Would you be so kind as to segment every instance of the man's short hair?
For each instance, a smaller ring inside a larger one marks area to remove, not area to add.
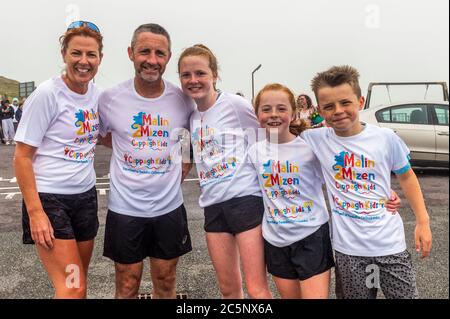
[[[171,39],[169,33],[161,26],[157,24],[151,23],[147,24],[144,24],[138,27],[134,32],[131,43],[131,48],[133,49],[137,41],[139,34],[146,32],[162,35],[167,38],[169,45],[169,51],[171,51]]]

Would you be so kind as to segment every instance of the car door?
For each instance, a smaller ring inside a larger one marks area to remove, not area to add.
[[[449,106],[441,104],[436,104],[433,108],[434,113],[436,138],[436,161],[442,161],[449,162]]]
[[[387,127],[392,129],[407,145],[411,152],[411,160],[435,161],[436,157],[436,140],[433,122],[430,118],[430,114],[428,110],[428,105],[424,104],[406,104],[402,105],[396,105],[379,111],[376,116],[381,127]]]

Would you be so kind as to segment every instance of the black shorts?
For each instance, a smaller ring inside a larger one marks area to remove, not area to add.
[[[44,211],[47,215],[54,231],[55,239],[68,240],[74,239],[78,242],[82,242],[92,240],[96,237],[99,227],[97,193],[95,186],[90,190],[81,194],[69,195],[43,193],[39,193],[39,197],[41,201]],[[31,235],[30,222],[25,203],[23,201],[22,210],[23,244],[34,244]]]
[[[234,198],[224,202],[205,207],[204,212],[205,218],[204,231],[211,233],[229,233],[235,235],[252,229],[260,225],[262,222],[264,214],[264,205],[262,197],[254,196],[243,196],[245,197]]]
[[[265,255],[268,272],[274,276],[285,279],[297,279],[301,281],[306,280],[312,277],[320,274],[334,267],[334,260],[329,231],[329,224],[325,223],[315,232],[309,236],[289,246],[280,248],[272,245],[265,240]]]
[[[109,210],[106,219],[105,235],[103,256],[107,257],[120,264],[134,264],[142,261],[147,257],[168,260],[177,258],[191,251],[192,249],[190,234],[188,229],[187,216],[184,204],[170,213],[151,218],[136,217],[119,214]]]

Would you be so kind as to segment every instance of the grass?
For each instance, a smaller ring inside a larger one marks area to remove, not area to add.
[[[9,79],[2,76],[0,76],[0,95],[4,96],[5,94],[8,98],[8,99],[12,100],[12,98],[20,96],[19,95],[19,82],[14,80]]]

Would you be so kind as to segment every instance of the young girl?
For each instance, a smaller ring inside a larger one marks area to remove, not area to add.
[[[204,208],[206,239],[209,252],[217,277],[222,298],[243,298],[242,280],[240,269],[241,262],[249,298],[272,298],[268,285],[264,260],[264,249],[261,228],[264,206],[256,174],[250,163],[245,163],[249,142],[245,129],[256,130],[259,126],[251,104],[242,97],[217,91],[218,67],[216,57],[208,48],[202,45],[196,45],[185,50],[180,57],[178,67],[182,90],[196,102],[197,108],[191,117],[190,124],[194,157],[200,180],[201,194],[199,201],[200,206]]]
[[[295,97],[288,88],[279,84],[269,84],[255,98],[255,111],[261,126],[266,129],[267,139],[252,145],[249,150],[249,157],[257,171],[260,187],[263,192],[265,211],[262,229],[265,245],[265,255],[268,271],[272,275],[281,297],[290,299],[301,298],[328,298],[329,294],[330,270],[334,265],[328,222],[329,217],[322,189],[323,180],[319,162],[310,148],[298,135],[307,126],[303,120],[297,126],[291,125],[295,118]]]

